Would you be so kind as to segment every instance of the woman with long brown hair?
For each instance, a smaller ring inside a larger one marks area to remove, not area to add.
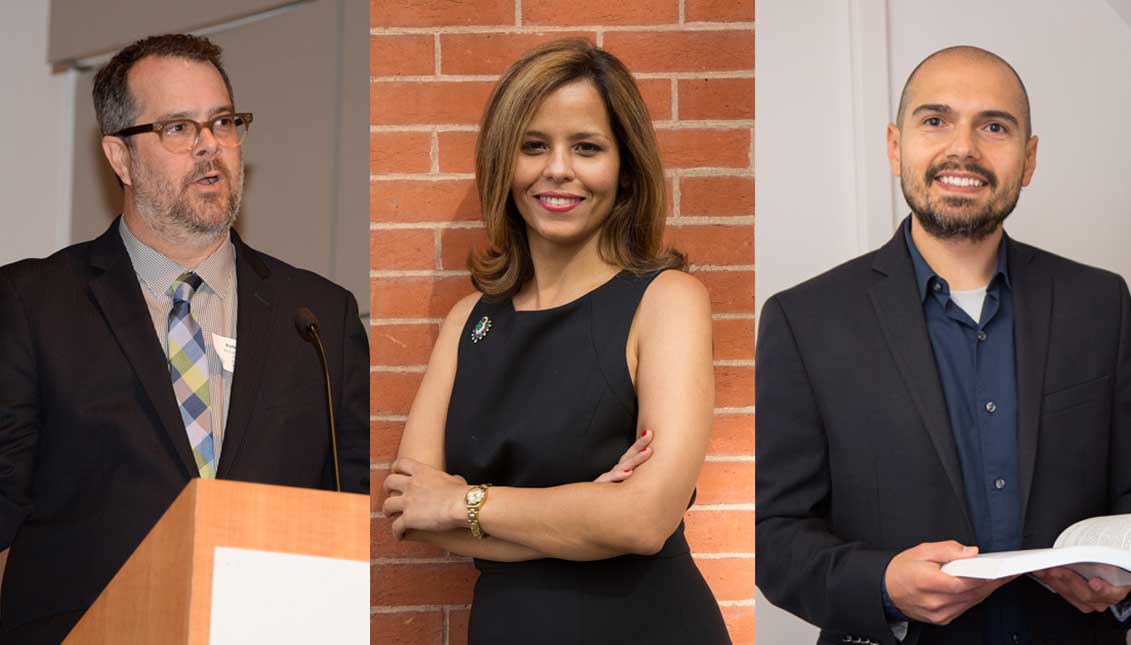
[[[705,456],[713,406],[710,305],[705,287],[685,272],[683,255],[664,248],[665,188],[656,140],[645,104],[628,70],[614,57],[584,41],[557,41],[528,52],[503,75],[488,102],[476,148],[476,181],[491,248],[470,259],[472,281],[479,292],[460,301],[445,319],[408,419],[398,456],[384,485],[390,495],[383,504],[397,538],[423,541],[474,559],[480,573],[471,610],[470,644],[730,643],[718,606],[690,556],[681,522]]]

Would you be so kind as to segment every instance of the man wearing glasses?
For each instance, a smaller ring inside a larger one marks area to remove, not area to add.
[[[120,51],[95,77],[94,94],[104,153],[124,190],[123,213],[100,238],[65,249],[44,260],[27,260],[0,268],[0,549],[11,547],[0,596],[0,643],[60,643],[191,477],[221,478],[314,488],[336,487],[318,355],[295,330],[295,311],[306,306],[317,316],[333,387],[342,490],[368,492],[368,343],[353,296],[336,285],[249,248],[231,229],[244,191],[242,149],[253,115],[235,110],[231,84],[220,62],[220,49],[202,37],[169,35],[146,38]]]

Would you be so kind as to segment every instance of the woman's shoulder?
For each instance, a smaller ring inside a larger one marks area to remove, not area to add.
[[[710,328],[711,308],[709,292],[699,279],[683,271],[675,270],[665,270],[656,275],[645,291],[637,309],[634,323],[642,337],[650,337],[655,335],[666,336],[673,329],[689,330],[703,327]]]
[[[656,310],[666,315],[688,309],[693,312],[710,311],[710,299],[709,292],[700,280],[689,273],[674,269],[660,271],[651,281],[644,293],[641,304],[641,309],[647,308]]]
[[[440,337],[458,338],[476,306],[482,298],[482,294],[476,291],[463,297],[451,308],[441,324]]]

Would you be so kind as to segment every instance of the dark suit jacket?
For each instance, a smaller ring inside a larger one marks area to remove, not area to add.
[[[133,268],[119,234],[116,222],[96,240],[67,248],[46,259],[22,261],[0,268],[0,549],[12,545],[0,597],[1,643],[59,643],[191,478],[198,475],[173,391],[168,367]],[[237,352],[218,478],[313,488],[334,488],[324,388],[316,349],[298,335],[293,321],[296,308],[306,306],[318,316],[331,374],[343,490],[368,494],[368,342],[352,294],[318,276],[249,249],[234,233],[238,290]]]
[[[756,508],[757,582],[767,599],[823,629],[820,642],[844,642],[846,636],[894,644],[882,607],[881,584],[887,564],[896,553],[925,541],[955,540],[975,544],[956,449],[903,233],[899,231],[885,246],[771,298],[762,309],[757,349],[756,403],[757,451]],[[1121,278],[1008,239],[1007,254],[1014,298],[1022,548],[1049,547],[1066,526],[1091,516],[1131,512],[1131,315],[1127,286]],[[1033,636],[1040,643],[1124,643],[1111,612],[1085,615],[1026,577],[1013,582]],[[906,643],[981,643],[984,617],[977,605],[944,629],[913,622]]]

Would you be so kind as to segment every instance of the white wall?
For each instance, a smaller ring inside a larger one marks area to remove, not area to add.
[[[1082,0],[1070,3],[1053,0],[954,0],[941,4],[917,0],[765,0],[757,3],[756,72],[757,105],[755,161],[758,202],[756,217],[757,308],[770,296],[883,243],[907,211],[896,181],[888,175],[883,154],[884,125],[890,121],[907,74],[928,53],[952,44],[974,44],[994,51],[1015,65],[1030,92],[1035,132],[1040,138],[1037,171],[1005,227],[1012,237],[1093,265],[1115,270],[1131,280],[1131,157],[1131,128],[1124,127],[1126,109],[1131,103],[1131,27],[1112,4],[1131,6],[1129,0]],[[758,597],[758,645],[815,642],[816,631]]]
[[[0,2],[0,23],[3,27],[3,36],[0,40],[0,81],[4,97],[0,102],[0,229],[0,265],[25,257],[48,255],[64,245],[69,237],[69,222],[70,117],[67,111],[72,103],[69,93],[73,85],[71,72],[54,73],[46,61],[49,0],[21,0],[17,2]]]
[[[756,310],[772,294],[797,282],[799,276],[812,276],[828,266],[831,259],[852,257],[857,251],[854,220],[844,216],[845,205],[853,203],[851,86],[847,3],[820,0],[776,0],[756,4],[756,95],[755,168],[757,191],[756,224]]]

